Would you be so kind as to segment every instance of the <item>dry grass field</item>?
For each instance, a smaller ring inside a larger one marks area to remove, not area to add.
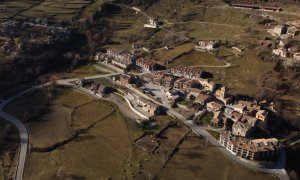
[[[169,60],[171,60],[179,56],[179,55],[188,53],[192,51],[194,47],[194,44],[192,43],[187,43],[182,45],[174,47],[173,49],[169,50],[162,49],[155,52],[154,53],[154,58],[155,60],[163,63]]]
[[[56,92],[56,96],[57,98],[55,100],[55,104],[60,104],[64,106],[72,107],[73,108],[83,104],[88,103],[94,100],[92,97],[85,95],[76,91],[62,88],[60,90]]]
[[[180,57],[175,59],[173,63],[169,64],[169,68],[171,68],[175,66],[182,65],[187,66],[208,65],[215,66],[224,65],[226,64],[219,60],[214,56],[214,54],[208,52],[200,51],[193,50],[193,51]]]
[[[201,68],[213,74],[213,81],[220,83],[228,87],[230,93],[235,94],[241,94],[253,96],[257,95],[260,91],[259,81],[262,76],[267,72],[272,70],[275,65],[269,62],[265,62],[261,60],[257,56],[257,51],[253,50],[246,50],[244,53],[242,58],[235,58],[229,61],[233,67],[225,68]]]
[[[48,96],[47,98],[48,91],[47,89],[43,89],[43,90],[31,92],[23,95],[15,99],[8,104],[4,107],[4,111],[8,112],[8,113],[13,115],[22,121],[28,120],[27,119],[27,115],[30,117],[34,117],[39,114],[39,109],[45,107],[48,101]]]
[[[30,143],[32,146],[32,148],[45,148],[50,147],[56,144],[67,140],[73,137],[73,131],[71,128],[71,116],[70,118],[71,109],[69,108],[58,105],[54,105],[48,108],[46,113],[45,113],[31,121],[30,120],[27,124],[30,130]]]
[[[120,178],[123,176],[131,176],[131,171],[137,172],[137,164],[136,156],[131,156],[132,146],[131,141],[135,136],[139,136],[141,133],[134,124],[127,124],[127,121],[114,104],[104,101],[95,101],[90,97],[72,90],[61,88],[57,88],[50,106],[46,108],[46,111],[38,115],[27,123],[30,133],[30,138],[31,148],[35,150],[29,154],[25,172],[25,179],[64,179],[68,178],[105,179],[112,177]],[[43,90],[25,95],[11,102],[5,109],[14,115],[20,116],[29,109],[33,110],[44,105],[47,100],[47,90]],[[74,139],[60,145],[50,152],[35,152],[49,147],[73,137],[73,136],[79,126],[82,131],[78,132]],[[72,126],[71,115],[72,108],[74,111],[74,126]],[[127,173],[121,170],[125,168],[129,169]],[[13,107],[20,107],[14,111]],[[110,117],[104,117],[111,113]],[[129,132],[128,128],[133,129],[133,130]]]
[[[104,72],[96,68],[92,65],[84,65],[77,67],[77,68],[70,72],[57,72],[49,73],[39,77],[40,79],[44,79],[53,76],[55,76],[60,79],[74,78],[78,78],[83,77],[97,75],[103,74],[107,74],[107,72]]]
[[[104,118],[110,114],[115,110],[115,106],[112,104],[106,101],[101,101],[95,101],[76,107],[73,113],[73,118],[72,125],[73,129],[77,130],[78,129],[83,129],[87,128],[94,123],[100,121]]]
[[[183,179],[212,179],[233,180],[256,179],[265,180],[269,180],[273,179],[272,177],[257,172],[257,173],[244,168],[235,163],[231,161],[227,158],[215,147],[208,146],[208,148],[205,147],[205,140],[200,139],[194,135],[190,134],[187,139],[180,146],[177,151],[167,164],[165,168],[161,172],[158,176],[158,179],[172,179],[176,180]]]
[[[91,97],[87,96],[75,91],[63,88],[57,88],[54,97],[48,106],[48,90],[46,89],[41,90],[21,96],[8,104],[5,108],[7,112],[21,119],[29,121],[27,124],[30,130],[30,134],[31,144],[33,148],[45,148],[50,147],[56,144],[67,140],[73,137],[74,133],[71,127],[71,114],[73,107],[89,102],[93,100]],[[28,114],[29,118],[24,114]]]
[[[81,134],[72,141],[56,149],[50,153],[31,153],[28,159],[25,171],[25,179],[56,179],[60,178],[63,179],[68,178],[101,179],[105,179],[118,176],[122,172],[121,170],[123,166],[127,165],[126,160],[130,155],[130,147],[128,130],[125,122],[118,112],[116,112],[104,120],[98,123],[86,132]],[[82,124],[86,121],[83,118]]]
[[[0,161],[0,180],[4,180],[4,175],[3,168],[2,161]]]

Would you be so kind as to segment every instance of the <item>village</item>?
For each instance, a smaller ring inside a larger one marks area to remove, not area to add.
[[[72,29],[63,24],[63,22],[59,22],[48,18],[29,18],[25,20],[6,20],[2,21],[0,25],[1,29],[0,34],[0,39],[2,40],[0,46],[0,53],[4,56],[17,57],[25,54],[29,54],[35,50],[39,49],[45,46],[49,46],[53,45],[57,42],[60,42],[69,40],[72,34]]]
[[[16,166],[16,177],[30,178],[35,176],[43,179],[48,177],[93,179],[95,177],[110,179],[146,178],[151,179],[172,179],[182,173],[178,179],[200,179],[222,177],[229,179],[233,177],[258,177],[285,179],[295,176],[291,164],[291,150],[295,145],[299,145],[299,134],[291,120],[298,111],[298,106],[290,102],[298,100],[296,79],[300,63],[300,22],[297,14],[288,18],[291,7],[278,3],[254,3],[236,0],[221,1],[216,4],[211,1],[174,1],[141,2],[99,1],[81,2],[79,11],[77,2],[66,8],[69,3],[64,3],[60,8],[70,11],[70,17],[63,12],[60,20],[58,15],[51,14],[35,17],[18,13],[10,18],[0,20],[0,56],[5,60],[0,67],[0,74],[7,84],[15,82],[25,86],[5,98],[0,99],[0,117],[17,126],[21,140],[19,144],[19,160]],[[42,2],[32,14],[43,13],[43,8],[58,7],[59,2]],[[2,164],[7,171],[9,162]],[[14,156],[7,153],[4,160]]]
[[[264,137],[253,139],[253,133],[259,124],[266,124],[269,117],[269,112],[275,111],[272,102],[261,101],[259,102],[239,99],[229,94],[226,87],[211,81],[202,77],[203,71],[199,68],[180,66],[171,69],[161,70],[157,67],[161,67],[151,60],[144,58],[137,58],[133,55],[129,53],[115,49],[108,49],[106,53],[96,53],[95,60],[104,65],[112,65],[122,70],[126,70],[126,73],[121,73],[118,75],[114,75],[109,78],[113,83],[128,89],[128,91],[120,90],[124,99],[127,101],[131,109],[141,118],[136,121],[140,123],[153,123],[151,116],[162,114],[170,114],[175,116],[182,121],[192,121],[200,125],[220,132],[219,141],[227,150],[239,157],[250,160],[257,160],[268,161],[277,159],[281,148],[277,139],[269,137]],[[86,88],[95,94],[101,97],[110,92],[109,88],[98,82],[94,82],[89,80],[80,79],[75,85]],[[139,73],[130,73],[130,68],[139,68]],[[209,120],[201,121],[203,116],[208,117]]]

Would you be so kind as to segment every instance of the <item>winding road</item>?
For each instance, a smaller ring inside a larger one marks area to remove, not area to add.
[[[15,177],[16,180],[22,180],[23,176],[28,147],[29,147],[29,135],[28,130],[24,124],[19,120],[3,111],[3,108],[10,102],[26,93],[31,92],[37,89],[50,85],[50,83],[47,83],[42,85],[34,86],[19,93],[11,97],[4,101],[0,104],[0,117],[16,126],[19,132],[20,149],[19,151],[18,158],[17,169]],[[98,75],[85,77],[84,79],[95,79],[109,76],[118,74],[119,73],[116,73],[112,74]],[[73,79],[69,79],[59,80],[58,83],[67,83],[67,82],[76,80],[79,78],[71,78]],[[132,114],[130,114],[129,117],[133,117]],[[121,108],[120,108],[122,112],[123,112]]]
[[[20,146],[20,150],[18,156],[18,160],[19,158],[17,165],[16,180],[22,180],[25,163],[27,151],[28,147],[29,139],[28,131],[24,124],[23,124],[17,119],[16,118],[9,115],[2,111],[0,113],[0,117],[15,125],[18,129],[19,133]]]

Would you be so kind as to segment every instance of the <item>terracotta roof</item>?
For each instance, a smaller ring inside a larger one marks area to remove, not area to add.
[[[198,102],[203,102],[211,98],[211,96],[206,94],[200,94],[196,97],[195,101]]]
[[[151,66],[155,64],[154,62],[148,59],[142,58],[138,58],[140,59],[137,59],[136,63],[139,64],[141,64]]]

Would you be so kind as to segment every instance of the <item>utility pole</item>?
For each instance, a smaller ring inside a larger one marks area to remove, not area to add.
[[[165,161],[165,154],[163,154],[162,162],[164,165]]]

